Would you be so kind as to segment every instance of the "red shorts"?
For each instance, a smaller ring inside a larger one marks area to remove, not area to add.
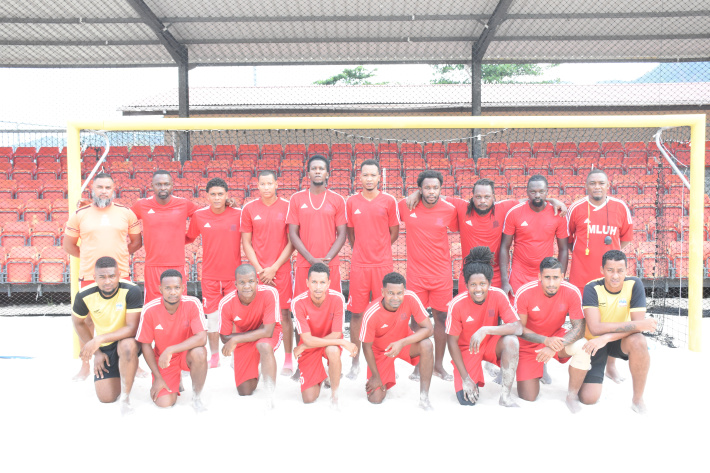
[[[511,272],[509,274],[509,282],[515,294],[516,294],[520,287],[532,281],[538,280],[539,269],[532,272],[527,271],[523,268],[512,266]]]
[[[536,358],[538,354],[534,351],[544,347],[544,344],[533,344],[521,339],[519,351],[519,361],[516,374],[516,378],[518,382],[531,379],[542,378],[544,363],[538,362]],[[561,337],[565,335],[567,331],[562,327],[551,336],[557,337]],[[554,358],[561,363],[567,363],[571,358],[569,357],[559,359],[559,353],[555,353]]]
[[[388,389],[392,388],[396,384],[395,367],[395,359],[401,359],[414,366],[419,363],[419,356],[412,358],[410,355],[411,344],[402,349],[402,351],[395,358],[384,355],[384,352],[381,352],[373,350],[378,371],[379,371],[380,379],[384,386]],[[369,380],[372,375],[370,368],[368,366],[367,373],[367,379]]]
[[[234,360],[234,368],[235,382],[237,386],[250,379],[257,379],[259,374],[258,367],[260,360],[260,354],[257,348],[257,344],[262,343],[269,343],[275,352],[280,345],[283,338],[282,329],[280,324],[276,324],[271,338],[263,338],[254,342],[250,342],[237,344],[233,354]]]
[[[417,277],[407,280],[407,289],[412,291],[418,296],[424,307],[429,307],[440,312],[448,312],[447,304],[453,299],[453,280],[449,277],[442,278],[432,277]]]
[[[275,276],[274,283],[275,281],[275,287],[279,295],[279,301],[280,309],[290,309],[291,302],[293,294],[293,284],[291,270],[289,264],[285,264],[280,267]]]
[[[306,349],[298,359],[298,367],[300,371],[300,376],[301,392],[324,381],[328,375],[324,368],[322,360],[324,359],[328,362],[325,352],[326,347]],[[342,354],[342,347],[338,347]]]
[[[179,271],[183,277],[184,294],[187,294],[187,283],[189,279],[186,275],[184,265],[182,266],[145,266],[144,275],[144,302],[147,303],[157,298],[162,297],[159,291],[160,283],[160,277],[163,272],[169,269],[173,269]]]
[[[214,280],[202,279],[201,284],[202,289],[203,305],[205,314],[211,314],[218,311],[219,307],[219,304],[224,296],[236,288],[234,280]]]
[[[382,282],[385,275],[393,271],[393,266],[369,267],[364,267],[352,265],[350,271],[349,292],[349,296],[347,309],[356,314],[364,312],[370,301],[379,298],[382,294]],[[370,299],[370,293],[372,293],[372,299]]]
[[[497,265],[494,269],[494,275],[490,285],[494,287],[500,288],[502,284],[500,273]],[[466,292],[467,288],[464,279],[463,270],[463,266],[459,275],[458,284],[458,293]]]
[[[179,391],[181,375],[181,371],[190,371],[186,358],[188,352],[186,351],[172,355],[170,365],[166,368],[159,368],[159,371],[165,382],[172,392],[179,395]],[[171,393],[164,389],[163,389],[158,393],[158,397],[160,397]],[[156,355],[156,364],[160,358]],[[153,381],[155,379],[153,375]]]
[[[309,267],[296,267],[294,275],[294,287],[293,294],[299,295],[307,291],[307,279]],[[329,265],[330,273],[330,284],[329,288],[342,293],[339,263],[335,265]]]
[[[478,386],[484,386],[485,382],[482,367],[482,361],[487,361],[500,367],[500,361],[496,355],[496,347],[500,336],[486,336],[477,354],[470,353],[468,347],[460,350],[467,373]],[[452,360],[452,365],[454,365],[454,380],[455,392],[462,390],[462,378],[455,365]]]

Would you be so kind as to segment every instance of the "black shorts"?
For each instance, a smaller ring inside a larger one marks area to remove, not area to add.
[[[109,367],[107,365],[108,372],[104,372],[103,377],[104,378],[94,377],[94,382],[99,381],[104,379],[113,378],[120,378],[119,363],[119,357],[117,349],[118,341],[117,341],[105,346],[100,347],[99,350],[105,354],[108,358]],[[141,351],[142,350],[138,349],[138,356],[141,356]]]
[[[588,372],[584,380],[584,383],[602,384],[603,382],[606,363],[609,356],[624,360],[628,360],[628,355],[621,350],[621,340],[616,340],[606,344],[603,348],[599,349],[594,356],[591,357],[591,368]]]

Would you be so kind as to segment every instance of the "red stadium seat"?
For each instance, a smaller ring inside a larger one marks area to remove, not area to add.
[[[263,144],[261,150],[261,158],[276,158],[279,162],[283,156],[283,148],[281,144]]]
[[[529,142],[511,142],[509,145],[509,155],[514,158],[525,160],[529,159],[532,155],[532,151],[531,146]]]
[[[208,161],[206,168],[206,174],[208,178],[221,177],[219,178],[225,179],[229,177],[229,174],[231,162],[226,160],[220,159],[216,159],[213,161]]]
[[[31,180],[18,180],[18,185],[16,193],[16,198],[19,199],[37,198],[41,195],[43,188],[43,181]]]
[[[67,270],[69,261],[68,256],[61,247],[48,246],[44,248],[40,251],[39,260],[37,264],[37,274],[39,283],[48,284],[57,284],[67,282],[68,278],[68,272]]]
[[[327,158],[330,157],[330,150],[328,145],[324,143],[316,143],[312,144],[309,144],[307,148],[307,156],[310,157],[317,154],[323,156]]]
[[[331,145],[331,155],[333,159],[347,159],[352,161],[353,151],[352,145],[349,143],[335,143]]]
[[[61,163],[55,162],[47,163],[49,162],[44,162],[38,165],[36,175],[36,179],[58,179],[62,171]]]
[[[580,142],[578,146],[578,150],[580,158],[587,158],[598,159],[601,155],[601,145],[597,142],[588,142]]]
[[[132,280],[135,282],[145,282],[145,260],[146,256],[145,251],[145,247],[141,247],[140,249],[135,252],[132,256],[131,268]]]
[[[9,180],[0,180],[0,198],[5,199],[11,199],[15,197],[15,193],[18,185],[17,181]]]
[[[194,180],[199,180],[204,177],[205,168],[206,168],[205,162],[201,161],[186,161],[183,165],[182,172],[182,176],[184,179],[187,178]]]
[[[128,155],[128,148],[125,146],[111,146],[107,155],[107,160],[110,158],[119,158],[124,161],[125,161]]]
[[[58,162],[59,158],[59,151],[58,147],[41,147],[37,153],[36,160],[38,164],[42,163],[53,162]]]
[[[555,153],[558,158],[577,158],[578,152],[577,144],[573,142],[557,142],[555,145]]]
[[[12,147],[0,147],[0,162],[11,162],[12,157],[13,153],[14,152]]]
[[[13,154],[13,161],[15,164],[19,162],[25,162],[34,163],[36,156],[37,152],[36,148],[32,147],[17,147]]]
[[[150,146],[140,145],[135,145],[130,148],[130,150],[127,155],[129,160],[140,160],[147,161],[152,155],[152,150]]]
[[[243,144],[238,146],[236,157],[240,159],[250,160],[254,162],[258,159],[259,155],[259,145],[255,144]]]
[[[302,168],[306,152],[306,145],[301,143],[302,144],[296,144],[290,143],[285,146],[284,155],[284,159],[287,159],[300,161]]]
[[[17,222],[8,222],[3,225],[0,235],[0,245],[7,249],[19,246],[25,246],[29,235],[30,227],[29,222],[19,221]]]
[[[197,160],[203,161],[207,161],[212,159],[217,160],[222,160],[229,161],[234,160],[237,156],[237,149],[236,145],[216,145],[215,150],[213,156],[208,153],[200,153]],[[258,146],[253,150],[256,153],[254,157],[258,156]]]
[[[175,150],[174,150],[173,146],[159,145],[154,147],[151,157],[153,161],[170,161],[174,159]]]
[[[19,162],[14,164],[11,178],[15,180],[33,180],[36,172],[36,166],[34,163],[24,162]]]
[[[35,222],[46,221],[49,217],[51,213],[51,201],[47,199],[30,198],[25,200],[25,206],[23,214],[23,218],[25,222]]]
[[[39,252],[35,247],[18,247],[10,248],[6,264],[7,278],[7,283],[30,283],[34,281],[34,277],[35,267]]]

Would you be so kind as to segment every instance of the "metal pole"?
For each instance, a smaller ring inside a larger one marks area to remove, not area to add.
[[[187,54],[183,61],[178,62],[178,75],[179,101],[178,112],[180,118],[189,118],[189,97],[188,64]],[[191,149],[190,142],[190,131],[183,131],[179,133],[179,160],[183,163],[189,158]]]
[[[474,60],[472,63],[472,77],[471,81],[472,85],[472,107],[471,112],[472,116],[481,116],[482,112],[481,90],[482,84],[482,64]],[[474,139],[472,143],[472,157],[477,161],[482,155],[482,144],[480,140]],[[476,136],[480,134],[480,129],[472,129],[472,136]]]

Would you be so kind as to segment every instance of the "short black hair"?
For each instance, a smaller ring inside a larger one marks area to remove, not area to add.
[[[171,180],[173,180],[173,176],[172,175],[169,171],[160,169],[159,169],[155,171],[154,171],[152,176],[153,178],[159,175],[165,175],[169,176]]]
[[[417,182],[417,187],[421,188],[422,184],[425,179],[438,179],[441,185],[443,185],[443,176],[441,172],[434,170],[425,170],[418,175]]]
[[[546,257],[541,261],[540,266],[540,273],[541,273],[546,269],[562,269],[562,266],[558,259],[553,257]]]
[[[256,269],[251,264],[245,263],[238,266],[235,271],[235,281],[239,275],[245,276],[253,274],[256,275]]]
[[[624,252],[617,250],[609,250],[603,254],[602,259],[602,267],[604,267],[607,261],[624,261],[625,265],[627,265],[627,258]]]
[[[160,278],[161,284],[163,280],[163,279],[173,277],[178,277],[181,281],[183,278],[182,274],[177,270],[175,269],[168,269],[162,272]]]
[[[365,166],[372,165],[377,167],[379,173],[380,169],[380,165],[379,162],[373,159],[366,159],[361,165],[361,172],[364,167]]]
[[[307,277],[310,278],[311,274],[314,273],[323,273],[327,274],[328,278],[330,277],[330,269],[326,264],[322,263],[314,263],[309,269]]]
[[[544,182],[546,189],[548,186],[548,180],[544,176],[539,174],[535,174],[529,178],[527,185],[528,188],[532,182],[537,182],[535,181]]]
[[[275,181],[278,179],[277,176],[276,172],[272,170],[261,170],[258,175],[258,179],[264,176],[272,176]]]
[[[475,274],[482,274],[487,279],[489,283],[492,281],[494,273],[493,268],[491,263],[493,259],[494,255],[488,246],[478,246],[471,249],[468,255],[464,259],[464,264],[463,271],[465,281],[467,285],[471,276]]]
[[[395,272],[391,272],[387,274],[383,277],[382,287],[385,288],[389,284],[393,284],[397,285],[402,284],[406,289],[406,278],[399,273]]]
[[[117,268],[118,264],[116,260],[112,257],[108,256],[104,256],[97,259],[95,265],[95,269],[113,268]]]
[[[326,171],[328,172],[330,171],[328,159],[324,156],[319,154],[314,154],[308,159],[306,169],[307,172],[310,171],[310,167],[312,162],[315,161],[322,161],[325,163]]]
[[[94,181],[98,179],[102,179],[105,178],[110,179],[113,183],[114,181],[111,175],[105,172],[100,172],[94,176]]]
[[[593,168],[587,175],[585,182],[587,182],[592,175],[597,174],[602,174],[607,178],[607,182],[609,180],[608,176],[605,171],[599,168]]]
[[[225,180],[219,177],[216,177],[209,180],[206,185],[206,192],[209,193],[210,189],[213,187],[222,187],[225,191],[226,193],[229,189],[227,184]]]

